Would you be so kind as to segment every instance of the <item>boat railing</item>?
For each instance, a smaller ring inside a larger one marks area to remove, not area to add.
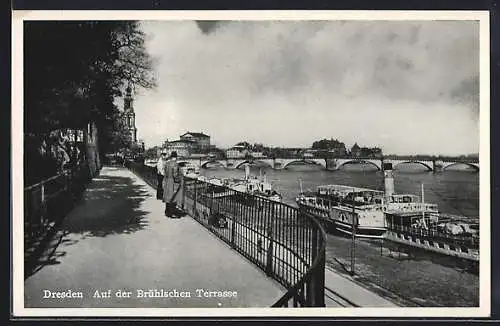
[[[324,307],[325,246],[326,234],[321,225],[312,214],[286,204],[225,187],[225,196],[215,196],[206,181],[184,176],[181,180],[180,202],[185,211],[202,225],[208,229],[286,288],[286,293],[271,306],[276,307]],[[131,169],[154,187],[156,178],[148,166],[131,165]]]
[[[479,248],[479,238],[471,234],[451,234],[444,231],[438,227],[433,225],[429,227],[414,227],[405,225],[401,225],[393,224],[390,221],[388,224],[388,230],[391,231],[408,235],[409,236],[419,237],[422,240],[433,241],[447,243],[457,246],[463,246],[468,248],[477,249]]]
[[[420,211],[433,211],[437,212],[439,207],[435,204],[425,203],[413,203],[409,202],[411,203],[387,203],[386,206],[386,210],[390,212],[392,211],[394,212],[403,211],[401,212]]]

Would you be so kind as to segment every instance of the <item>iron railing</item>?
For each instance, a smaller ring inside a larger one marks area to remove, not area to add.
[[[288,205],[265,198],[236,191],[223,186],[215,186],[208,182],[183,176],[180,184],[181,190],[178,197],[178,203],[186,212],[201,224],[206,227],[242,255],[252,262],[285,287],[287,291],[272,307],[324,307],[325,240],[326,234],[319,222],[309,213]],[[154,167],[132,163],[128,166],[154,188],[157,184],[156,171]]]
[[[71,170],[67,170],[57,175],[30,186],[24,188],[24,230],[25,248],[29,249],[51,228],[72,208],[74,202],[83,192],[86,186],[90,181],[92,177],[89,168],[86,163]]]

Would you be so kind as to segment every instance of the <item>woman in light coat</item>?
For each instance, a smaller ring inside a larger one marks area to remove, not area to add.
[[[163,191],[164,200],[165,204],[165,215],[170,216],[172,215],[174,211],[176,206],[176,202],[175,197],[172,201],[172,198],[175,192],[174,176],[176,175],[177,171],[177,155],[176,151],[172,151],[169,158],[164,166]]]

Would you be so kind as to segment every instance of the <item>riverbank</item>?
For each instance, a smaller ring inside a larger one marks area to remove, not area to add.
[[[388,246],[362,240],[357,240],[355,248],[355,275],[353,279],[379,294],[389,297],[403,306],[456,307],[479,307],[479,276],[457,267],[445,266],[420,256],[416,258],[391,250]],[[326,261],[328,267],[338,272],[349,275],[351,264],[351,238],[333,235],[329,234],[327,238]]]
[[[456,261],[448,264],[445,258],[434,259],[431,255],[420,255],[416,258],[390,250],[387,242],[382,251],[379,245],[358,240],[356,251],[356,281],[384,296],[390,297],[401,306],[413,306],[474,307],[479,305],[479,277],[456,266]],[[421,190],[421,182],[425,184],[427,201],[438,204],[441,212],[471,216],[479,216],[479,185],[478,174],[458,171],[448,171],[441,173],[431,173],[424,171],[407,172],[395,171],[395,185],[398,192],[419,194]],[[320,184],[342,184],[379,189],[383,186],[383,175],[378,171],[326,171],[308,167],[295,167],[285,170],[262,169],[270,182],[277,186],[277,191],[282,194],[284,202],[295,206],[295,198],[300,190],[298,180],[302,180],[303,189],[313,189]],[[351,239],[329,235],[327,241],[327,266],[345,275],[349,274],[346,270],[350,265],[350,249]],[[232,170],[220,168],[201,169],[201,174],[206,176],[227,177],[242,177],[244,170]],[[260,169],[253,168],[252,173],[259,176]]]

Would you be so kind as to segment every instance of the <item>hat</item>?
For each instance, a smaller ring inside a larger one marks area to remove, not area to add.
[[[176,151],[172,151],[170,156],[173,158],[176,158],[177,156],[177,152]]]

